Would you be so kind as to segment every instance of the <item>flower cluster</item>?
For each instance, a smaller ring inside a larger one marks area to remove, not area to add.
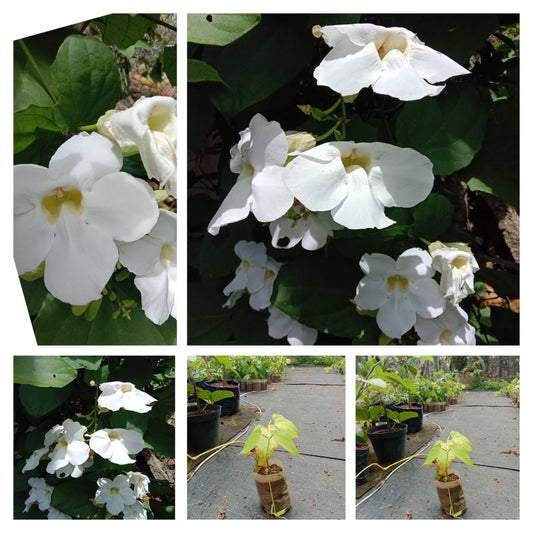
[[[365,275],[357,285],[355,299],[357,306],[363,310],[377,311],[376,320],[379,327],[384,334],[393,339],[399,338],[414,327],[419,337],[418,345],[468,345],[475,344],[475,330],[468,322],[468,316],[457,304],[466,296],[474,292],[473,274],[478,267],[474,257],[464,244],[457,248],[437,242],[429,246],[431,254],[419,248],[412,248],[405,251],[395,260],[386,255],[378,253],[365,254],[360,261],[360,266]],[[440,286],[433,278],[437,270],[441,274]]]
[[[144,180],[123,171],[123,150],[134,148],[139,152],[148,177],[157,180],[175,196],[176,154],[176,101],[169,97],[152,97],[138,100],[131,109],[106,114],[107,137],[99,133],[80,133],[71,137],[60,146],[50,160],[48,167],[23,163],[14,167],[14,255],[18,274],[23,275],[44,267],[44,284],[54,298],[76,306],[87,306],[91,301],[99,300],[119,261],[136,275],[135,283],[141,293],[143,310],[148,318],[157,324],[163,323],[171,315],[176,317],[175,302],[176,242],[175,214],[159,209],[153,188]]]
[[[321,142],[327,135],[316,138],[305,132],[286,132],[279,123],[256,113],[230,152],[230,168],[238,177],[208,225],[207,231],[216,237],[222,227],[246,219],[251,212],[260,223],[268,223],[272,248],[292,248],[300,244],[307,251],[319,250],[340,230],[383,229],[395,224],[393,207],[414,208],[428,197],[434,186],[433,164],[429,158],[414,149],[381,142],[356,142],[344,139],[343,121],[339,118],[334,141]],[[376,311],[377,326],[390,338],[398,339],[414,327],[422,344],[475,344],[474,331],[458,302],[473,291],[473,274],[478,268],[475,258],[465,245],[444,245],[435,242],[428,252],[418,248],[407,249],[395,260],[382,254],[364,254],[359,264],[365,275],[357,287],[355,302],[361,311]],[[469,74],[468,70],[421,42],[413,32],[403,28],[386,28],[370,24],[314,27],[314,35],[321,37],[332,48],[313,72],[318,85],[328,86],[341,96],[335,106],[352,101],[363,88],[370,87],[376,93],[407,101],[436,96],[445,88],[444,81],[452,77]],[[252,309],[269,309],[268,330],[273,339],[287,336],[290,343],[315,343],[317,333],[270,304],[273,286],[282,264],[268,257],[265,244],[240,241],[234,249],[241,261],[234,278],[223,290],[229,298],[224,307],[232,307],[237,299],[246,292]],[[432,277],[440,273],[440,286]]]
[[[142,434],[134,430],[119,428],[102,428],[88,434],[88,427],[68,418],[61,424],[54,425],[45,435],[43,447],[33,452],[24,465],[22,473],[36,469],[43,458],[48,460],[46,467],[46,474],[54,474],[58,478],[79,478],[94,465],[94,453],[118,466],[135,463],[133,456],[142,451],[145,445]],[[126,475],[118,474],[112,482],[106,478],[99,478],[95,501],[106,505],[108,511],[113,515],[123,514],[125,518],[147,519],[146,511],[140,502],[148,492],[149,479],[143,474],[129,471]],[[145,413],[152,409],[151,403],[158,401],[146,393],[137,389],[133,383],[115,381],[99,384],[101,393],[96,401],[102,412],[123,409],[140,413]],[[41,511],[50,509],[52,490],[46,483],[45,478],[30,478],[29,483],[31,488],[24,511],[27,512],[33,503],[37,503]],[[96,426],[96,411],[86,417],[91,419],[91,426]]]

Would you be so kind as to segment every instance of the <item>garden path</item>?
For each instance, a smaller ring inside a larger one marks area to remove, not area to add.
[[[344,519],[345,515],[345,398],[344,377],[337,373],[326,373],[323,367],[297,366],[290,368],[290,375],[281,382],[270,385],[267,391],[241,394],[241,404],[251,402],[261,411],[257,423],[267,425],[273,414],[281,414],[296,424],[300,435],[295,443],[302,457],[295,457],[280,449],[274,453],[284,464],[293,507],[285,516],[290,519]],[[241,445],[231,445],[214,455],[198,469],[188,482],[187,503],[189,519],[264,519],[269,517],[260,506],[252,473],[253,459],[240,455]],[[245,440],[255,425],[253,422],[244,434],[236,440]]]
[[[495,396],[492,391],[470,391],[458,405],[448,407],[445,412],[424,414],[424,424],[436,424],[442,429],[420,453],[428,453],[436,439],[445,440],[453,429],[471,439],[474,451],[469,454],[477,468],[471,468],[456,460],[453,467],[461,476],[468,510],[463,514],[462,519],[519,519],[519,411],[505,396]],[[441,519],[446,517],[440,508],[436,491],[433,484],[433,470],[423,466],[424,457],[412,459],[394,472],[376,492],[370,491],[357,501],[356,519]]]

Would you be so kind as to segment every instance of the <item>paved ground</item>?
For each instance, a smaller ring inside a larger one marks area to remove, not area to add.
[[[477,468],[471,468],[458,461],[454,461],[454,467],[461,476],[468,510],[463,514],[462,519],[519,519],[519,412],[506,397],[496,396],[491,391],[472,391],[456,406],[450,406],[444,413],[431,413],[424,415],[424,424],[436,424],[441,427],[440,434],[432,439],[427,448],[419,453],[427,453],[436,439],[445,440],[452,429],[470,438],[474,449],[470,455]],[[415,458],[394,472],[376,493],[371,490],[357,500],[356,519],[440,519],[447,518],[440,509],[437,494],[433,484],[434,469],[423,466],[424,458]]]
[[[281,450],[274,453],[284,463],[292,501],[292,507],[285,517],[289,519],[345,519],[345,396],[344,377],[336,373],[326,373],[323,367],[299,367],[291,367],[290,376],[283,379],[282,383],[271,384],[267,392],[250,392],[241,395],[241,404],[253,403],[261,410],[257,423],[268,424],[272,414],[281,414],[297,425],[300,436],[295,442],[302,457],[295,457]],[[261,509],[252,475],[253,459],[240,455],[241,445],[231,445],[213,456],[198,468],[188,482],[188,519],[266,519],[271,518]],[[237,440],[245,440],[255,423]]]

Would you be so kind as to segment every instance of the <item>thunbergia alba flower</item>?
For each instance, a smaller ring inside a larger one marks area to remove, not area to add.
[[[91,435],[89,443],[92,450],[93,450],[102,457],[116,464],[125,464],[134,463],[136,460],[129,457],[130,454],[134,455],[140,452],[144,447],[144,441],[142,436],[138,431],[119,428],[114,429],[102,429],[97,431]]]
[[[26,471],[32,470],[36,468],[40,461],[41,457],[49,451],[49,447],[47,446],[40,449],[33,451],[31,456],[27,459],[25,464],[22,470],[22,474]]]
[[[68,464],[60,468],[55,471],[55,475],[59,478],[63,478],[67,477],[78,478],[82,476],[86,468],[90,468],[94,463],[93,459],[89,457],[89,459],[80,465]]]
[[[259,310],[267,308],[270,304],[270,299],[272,294],[274,281],[282,264],[267,256],[265,244],[251,241],[239,241],[234,248],[235,253],[242,260],[236,270],[234,279],[225,287],[223,291],[226,296],[230,296],[224,307],[230,308],[234,306],[238,298],[247,291],[249,294],[249,304],[255,310]]]
[[[440,285],[443,295],[453,303],[457,304],[468,295],[475,292],[474,285],[474,273],[479,270],[479,266],[469,247],[461,243],[454,243],[447,245],[438,241],[429,245],[428,249],[432,257],[433,261],[432,265],[435,270],[441,274]]]
[[[122,164],[122,156],[117,146],[111,141],[96,133],[81,133],[64,142],[51,158],[48,168],[32,164],[15,165],[14,170],[14,254],[18,273],[22,274],[34,270],[45,260],[44,282],[47,289],[56,298],[72,305],[84,305],[101,298],[101,292],[114,270],[118,257],[117,240],[128,242],[138,239],[150,231],[157,220],[158,211],[153,190],[142,180],[120,171]]]
[[[54,448],[49,455],[50,460],[45,470],[51,474],[70,465],[77,466],[84,464],[89,458],[90,449],[83,439],[87,428],[79,423],[67,418],[62,425],[62,430],[58,433],[56,444]]]
[[[33,503],[37,502],[38,506],[41,511],[44,511],[50,508],[51,496],[54,488],[46,484],[46,480],[43,478],[30,478],[27,484],[31,487],[28,498],[25,501],[25,507],[23,512],[27,512]]]
[[[306,210],[302,204],[298,204],[289,210],[290,216],[286,215],[270,223],[269,228],[272,238],[272,246],[276,248],[292,248],[301,242],[302,248],[312,251],[321,248],[326,244],[328,237],[333,236],[334,230],[342,229],[343,226],[333,221],[329,212],[313,212]],[[283,240],[287,240],[286,244],[281,244]]]
[[[135,274],[134,284],[141,293],[142,308],[148,318],[156,324],[161,325],[171,316],[177,318],[177,302],[176,297],[177,275],[176,239],[177,235],[176,213],[160,208],[158,221],[147,235],[136,241],[128,243],[119,243],[119,259],[122,264]]]
[[[222,226],[245,219],[251,210],[259,222],[269,222],[283,215],[293,203],[293,197],[284,184],[282,179],[283,167],[288,156],[289,144],[285,133],[276,121],[269,122],[261,114],[256,114],[251,120],[248,128],[241,132],[239,142],[230,149],[230,169],[239,176],[208,225],[208,232],[216,236]]]
[[[287,186],[298,200],[312,211],[331,211],[332,220],[350,229],[383,228],[395,223],[384,214],[385,207],[397,206],[402,207],[413,207],[428,196],[432,188],[434,180],[431,161],[423,155],[410,148],[402,148],[380,142],[368,143],[356,143],[349,141],[325,143],[302,153],[289,163],[285,169],[284,180]]]
[[[101,504],[105,504],[108,512],[113,515],[118,515],[124,510],[125,506],[133,505],[137,501],[131,488],[127,477],[123,474],[119,474],[112,480],[105,478],[99,478],[97,481],[98,488],[95,494],[95,501]]]
[[[304,325],[300,323],[285,313],[274,306],[270,306],[269,309],[270,314],[268,320],[268,332],[269,336],[275,339],[280,339],[286,336],[289,345],[313,345],[316,341],[318,334],[317,330]]]
[[[131,485],[132,485],[132,489],[136,497],[137,498],[141,499],[148,493],[150,480],[147,476],[138,472],[129,472],[128,475],[128,479]]]
[[[148,177],[156,179],[172,196],[176,197],[177,147],[177,104],[175,99],[167,96],[153,96],[151,97],[142,97],[135,102],[133,106],[125,110],[110,113],[104,121],[105,126],[118,143],[121,148],[137,147]]]
[[[355,300],[356,304],[363,310],[378,310],[376,320],[381,331],[391,338],[399,338],[413,327],[418,317],[427,318],[435,318],[444,312],[446,300],[442,297],[437,282],[431,278],[434,274],[429,253],[419,248],[411,248],[404,252],[395,260],[386,255],[380,253],[364,254],[359,264],[365,275],[357,285]]]
[[[123,519],[142,520],[147,520],[147,511],[143,506],[141,502],[137,501],[131,505],[124,506],[123,511]]]
[[[417,100],[427,96],[436,96],[444,89],[445,85],[434,85],[454,76],[469,74],[470,72],[445,55],[427,46],[411,31],[398,27],[384,27],[366,23],[359,24],[325,26],[320,29],[326,43],[332,48],[314,72],[318,85],[328,86],[343,96],[358,94],[362,88],[371,86],[374,92],[391,96],[404,101]]]
[[[419,345],[476,345],[475,328],[468,323],[468,316],[466,312],[458,306],[448,301],[444,313],[437,317],[432,319],[418,317],[415,326],[415,330],[421,339],[416,343]]]
[[[158,401],[148,394],[137,389],[134,384],[127,382],[114,381],[103,383],[99,386],[101,393],[97,401],[100,406],[113,411],[117,411],[122,408],[126,410],[133,411],[140,413],[144,413],[149,412],[153,407],[149,404]]]

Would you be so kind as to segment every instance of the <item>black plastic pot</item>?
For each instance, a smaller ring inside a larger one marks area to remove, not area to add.
[[[219,434],[221,405],[212,404],[204,407],[199,413],[196,405],[188,406],[187,413],[187,451],[190,453],[199,453],[213,448],[219,444]]]
[[[413,418],[403,421],[407,426],[407,434],[415,433],[421,430],[423,425],[423,405],[420,403],[411,403],[411,407],[403,407],[404,404],[399,404],[396,402],[392,404],[387,406],[389,409],[398,412],[414,412],[417,414],[417,418]]]
[[[372,427],[367,430],[367,434],[371,441],[375,453],[380,464],[389,464],[398,461],[406,456],[406,438],[407,428],[406,424],[397,424],[394,429],[388,429],[381,426]]]
[[[356,443],[356,474],[357,474],[369,465],[369,447],[368,443]],[[369,469],[366,469],[361,475],[356,478],[356,485],[359,485],[368,481],[369,473]]]
[[[238,412],[240,405],[240,385],[238,381],[230,380],[226,380],[227,386],[213,386],[212,383],[218,383],[218,380],[205,380],[203,381],[196,382],[196,386],[212,392],[219,390],[224,390],[232,392],[234,396],[230,398],[225,398],[216,402],[214,402],[222,407],[221,414],[222,417],[229,416]]]

